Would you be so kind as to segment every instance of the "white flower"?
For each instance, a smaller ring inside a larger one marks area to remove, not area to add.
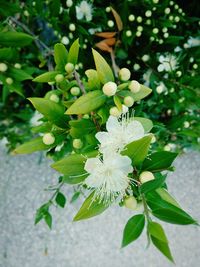
[[[189,38],[187,42],[189,48],[193,47],[200,46],[200,38],[189,37]]]
[[[110,154],[104,154],[103,159],[97,158],[91,158],[87,159],[86,163],[84,168],[89,174],[84,183],[90,188],[94,188],[95,190],[94,199],[98,198],[98,200],[103,202],[109,204],[115,200],[117,196],[123,197],[125,191],[129,185],[130,181],[128,174],[132,172],[133,168],[131,165],[131,159],[126,156],[122,156],[116,153]]]
[[[35,111],[31,119],[30,120],[30,124],[32,127],[37,126],[41,124],[41,121],[38,121],[44,116],[42,114],[37,111]]]
[[[160,72],[165,71],[169,72],[178,68],[178,64],[177,59],[174,55],[169,54],[165,56],[161,55],[159,56],[159,60],[160,64],[158,65],[157,70]]]
[[[144,129],[141,123],[135,120],[126,119],[128,118],[125,114],[120,121],[115,117],[114,116],[110,116],[107,121],[106,126],[107,132],[99,132],[95,135],[97,139],[100,143],[100,148],[98,149],[102,152],[108,151],[122,151],[126,145],[130,143],[143,137],[145,133],[144,134]]]
[[[79,6],[76,6],[76,16],[78,20],[84,19],[85,18],[88,22],[92,20],[92,5],[90,4],[86,1],[82,1]]]
[[[148,87],[150,86],[150,79],[152,74],[152,70],[150,69],[148,69],[143,75],[143,80],[145,81],[144,85]]]

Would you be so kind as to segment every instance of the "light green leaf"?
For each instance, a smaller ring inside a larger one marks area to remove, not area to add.
[[[156,191],[162,199],[171,204],[179,208],[181,208],[177,201],[172,197],[166,189],[162,188],[158,188],[157,190],[156,188]]]
[[[150,235],[156,238],[165,243],[168,243],[168,241],[163,228],[162,227],[159,223],[151,221],[149,221],[148,226],[148,231]]]
[[[122,247],[124,247],[126,246],[137,239],[141,234],[144,228],[145,222],[145,217],[143,214],[139,214],[130,218],[127,223],[124,230],[123,234]]]
[[[163,152],[156,152],[150,155],[150,157],[144,161],[143,166],[143,170],[147,170],[151,171],[156,172],[164,170],[166,170],[170,167],[174,160],[177,156],[179,154],[166,151],[161,151]]]
[[[68,127],[67,124],[68,119],[66,115],[64,113],[65,110],[64,107],[48,99],[33,97],[35,98],[29,98],[28,100],[32,103],[36,110],[37,110],[42,114],[50,121],[59,127],[64,128],[64,129]]]
[[[92,51],[94,59],[97,72],[100,80],[102,84],[104,84],[110,81],[114,81],[114,76],[112,70],[108,64],[105,60],[96,50],[92,49]]]
[[[28,80],[33,78],[33,77],[23,70],[22,69],[18,69],[10,67],[9,70],[9,75],[13,78],[15,79],[13,80],[19,81]]]
[[[69,50],[68,57],[68,62],[71,63],[75,65],[76,64],[78,60],[79,50],[80,45],[79,44],[79,39],[76,39],[71,46]]]
[[[104,104],[106,100],[106,96],[99,90],[94,90],[96,91],[92,91],[78,98],[69,108],[66,112],[66,114],[86,114],[100,107]]]
[[[133,95],[134,101],[138,101],[144,98],[149,95],[152,91],[151,89],[143,85],[141,85],[140,90],[138,93],[134,93]]]
[[[30,154],[37,151],[47,150],[52,147],[56,145],[52,144],[54,145],[45,145],[42,140],[42,137],[38,137],[19,146],[12,152],[13,155],[18,154]]]
[[[114,102],[117,107],[119,111],[122,111],[122,104],[120,99],[116,94],[113,98]]]
[[[123,155],[125,155],[132,159],[133,165],[136,166],[140,165],[144,160],[146,157],[148,153],[148,152],[152,137],[152,135],[148,135],[138,140],[134,141],[126,146],[125,149],[120,153]]]
[[[77,221],[85,219],[89,219],[90,218],[98,215],[104,212],[109,206],[103,203],[104,202],[99,202],[99,200],[97,199],[93,199],[94,195],[95,192],[92,192],[87,198],[84,202],[76,215],[73,220],[73,221]]]
[[[135,120],[139,121],[142,125],[145,131],[145,133],[146,133],[150,132],[153,127],[153,125],[152,121],[146,118],[138,117],[134,117],[134,121]]]
[[[101,89],[100,86],[100,81],[96,70],[92,69],[89,69],[85,71],[85,73],[88,78],[88,80],[87,84],[89,89],[92,90],[97,90]]]
[[[158,239],[153,236],[151,236],[151,239],[156,248],[167,257],[170,261],[174,262],[173,257],[170,250],[169,246],[166,242],[162,242],[162,241]]]
[[[58,73],[59,74],[61,73],[58,71],[51,71],[44,73],[40,75],[33,79],[34,82],[38,82],[42,83],[51,82],[55,81],[55,77]]]
[[[57,66],[56,65],[56,69],[60,71],[64,71],[65,69],[65,65],[66,65],[68,61],[67,62],[68,58],[68,53],[65,47],[62,43],[57,43],[56,45],[55,43],[54,50],[54,59]]]
[[[6,32],[0,32],[0,45],[4,46],[13,47],[22,47],[30,44],[34,39],[32,36],[25,33],[13,31],[8,31]]]

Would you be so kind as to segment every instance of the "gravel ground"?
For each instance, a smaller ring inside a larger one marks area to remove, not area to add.
[[[43,203],[48,197],[47,193],[42,190],[49,185],[55,183],[57,175],[54,171],[49,168],[50,162],[45,159],[38,165],[40,154],[13,157],[6,155],[4,150],[0,145],[0,227],[1,231],[0,235],[0,267],[103,267],[119,267],[123,266],[130,267],[167,267],[172,266],[163,256],[152,247],[146,249],[146,239],[145,234],[136,242],[124,249],[120,249],[123,228],[128,219],[132,216],[132,212],[126,209],[115,206],[110,209],[100,216],[89,220],[73,223],[72,219],[81,204],[80,199],[72,205],[68,205],[63,209],[53,209],[53,228],[50,232],[45,224],[41,223],[36,226],[33,225],[34,215],[36,208]],[[190,153],[180,157],[175,163],[176,172],[168,177],[169,184],[169,188],[171,192],[188,212],[200,221],[199,195],[200,187],[200,158],[198,153]],[[176,262],[176,267],[199,267],[200,255],[199,251],[200,243],[200,232],[197,226],[183,226],[169,225],[163,223],[170,241],[170,246]],[[69,200],[72,193],[72,188],[64,188]]]

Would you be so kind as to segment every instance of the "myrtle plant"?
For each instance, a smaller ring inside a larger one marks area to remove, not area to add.
[[[50,89],[43,98],[34,97],[28,98],[38,113],[37,117],[39,125],[33,127],[32,131],[38,136],[16,148],[12,153],[19,154],[25,154],[44,150],[55,162],[50,166],[61,174],[58,179],[58,185],[50,188],[53,192],[53,196],[36,211],[35,224],[43,219],[51,229],[52,225],[51,211],[55,205],[64,207],[67,199],[62,190],[65,185],[73,186],[77,188],[72,200],[73,201],[82,193],[87,197],[72,221],[78,221],[87,219],[101,214],[112,205],[117,204],[122,208],[127,208],[133,211],[133,215],[125,226],[121,246],[125,247],[137,239],[146,227],[147,239],[171,261],[173,260],[168,241],[163,228],[156,219],[170,223],[182,225],[197,224],[196,220],[186,213],[168,191],[166,181],[168,172],[174,170],[172,164],[178,153],[161,150],[156,150],[154,134],[150,133],[153,127],[152,121],[145,117],[140,116],[141,112],[138,103],[150,94],[152,90],[133,79],[130,70],[124,67],[114,74],[112,69],[106,61],[96,50],[92,49],[95,67],[86,70],[84,74],[79,74],[77,69],[79,49],[79,42],[77,38],[68,51],[62,43],[55,44],[54,51],[55,69],[44,73],[32,80],[36,83],[48,83]]]

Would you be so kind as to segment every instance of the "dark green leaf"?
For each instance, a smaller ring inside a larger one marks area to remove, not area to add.
[[[165,181],[166,177],[166,175],[160,175],[159,177],[151,181],[149,181],[145,183],[140,186],[140,192],[145,194],[158,188],[162,186]]]
[[[139,214],[130,218],[127,223],[124,230],[123,234],[122,247],[124,247],[126,246],[137,239],[141,234],[144,228],[145,222],[145,217],[143,214]]]
[[[52,227],[52,217],[50,213],[48,212],[44,215],[44,219],[46,223],[51,230]]]
[[[7,32],[0,32],[0,45],[4,46],[13,47],[22,47],[30,44],[34,39],[33,37],[25,33],[13,31],[9,31]]]
[[[64,208],[66,203],[66,199],[64,195],[60,192],[58,192],[55,199],[56,203],[61,207]]]
[[[156,248],[167,257],[170,261],[174,262],[173,257],[171,253],[170,249],[167,243],[163,242],[162,241],[158,239],[153,236],[151,236],[151,239]]]

